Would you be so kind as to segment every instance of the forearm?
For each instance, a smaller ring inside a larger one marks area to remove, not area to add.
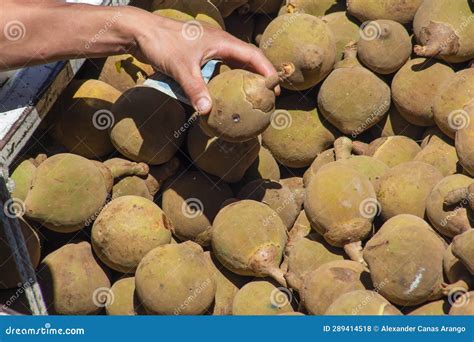
[[[4,29],[0,37],[0,70],[15,68],[58,60],[85,57],[99,57],[129,52],[133,52],[136,48],[136,41],[135,27],[141,23],[141,17],[150,16],[147,12],[130,7],[107,7],[76,4],[67,4],[61,1],[49,0],[45,1],[37,0],[30,1],[14,0],[2,0],[0,19],[0,27]]]

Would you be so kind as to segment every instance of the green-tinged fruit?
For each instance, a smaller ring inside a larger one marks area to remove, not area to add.
[[[196,315],[203,314],[212,305],[216,292],[216,282],[212,271],[209,267],[206,257],[202,249],[198,244],[189,241],[181,244],[170,244],[158,247],[149,252],[142,260],[137,269],[135,277],[136,293],[139,301],[148,315]]]
[[[413,316],[442,316],[447,315],[447,314],[449,310],[449,304],[447,300],[439,300],[431,302],[430,302],[419,307],[409,313],[408,315]]]
[[[310,222],[309,221],[303,208],[298,216],[293,225],[293,226],[289,232],[289,240],[292,241],[297,241],[298,239],[306,237],[311,234],[312,231]]]
[[[430,300],[437,299],[441,296],[441,287],[443,280],[443,255],[446,248],[446,244],[423,219],[412,215],[403,214],[394,217],[387,221],[373,237],[366,244],[363,255],[369,267],[373,284],[380,294],[392,303],[405,306],[414,306]]]
[[[416,45],[414,49],[415,53],[420,56],[433,57],[437,57],[452,63],[456,63],[468,61],[474,57],[474,43],[472,39],[474,35],[474,24],[470,18],[473,12],[471,4],[466,0],[451,0],[447,1],[431,0],[426,0],[421,5],[415,15],[413,25],[413,30],[420,45]]]
[[[109,267],[117,271],[124,273],[134,273],[139,263],[146,254],[153,249],[159,246],[170,243],[173,228],[171,223],[160,208],[150,200],[139,196],[122,196],[115,199],[106,206],[101,212],[94,223],[92,230],[92,235],[91,240],[94,251],[101,260]]]
[[[355,44],[350,44],[345,49],[344,56],[344,60],[336,64],[335,69],[323,83],[318,95],[318,105],[322,115],[333,125],[345,134],[356,136],[378,123],[388,111],[390,107],[390,89],[385,83],[369,70],[361,66],[357,59],[357,48]]]
[[[474,180],[462,174],[455,174],[444,178],[434,186],[426,201],[426,213],[428,218],[435,229],[440,233],[450,238],[462,233],[471,228],[468,210],[465,206],[457,204],[452,205],[448,205],[444,202],[447,196],[451,191],[461,188],[465,188],[474,183]]]
[[[390,109],[388,113],[377,125],[373,126],[370,132],[374,138],[394,136],[398,135],[408,137],[416,141],[417,140],[421,139],[425,128],[411,124],[402,117],[394,105],[391,105]]]
[[[413,160],[427,163],[434,166],[445,176],[454,174],[461,169],[455,146],[453,141],[442,133],[436,126],[428,129],[425,133],[425,137],[421,144],[422,149]]]
[[[226,275],[224,267],[217,261],[212,258],[210,252],[204,252],[209,266],[214,275],[215,280],[216,284],[216,291],[213,310],[213,315],[232,315],[232,307],[235,296],[239,289],[234,283],[230,276]]]
[[[153,200],[155,194],[158,192],[159,188],[158,184],[154,178],[149,174],[148,177],[144,178],[136,176],[128,176],[124,178],[117,181],[112,190],[112,197],[117,198],[123,196],[139,196],[145,198],[149,200]]]
[[[474,176],[474,156],[472,152],[472,148],[474,145],[474,100],[472,100],[469,105],[465,106],[463,111],[459,112],[455,115],[460,115],[464,123],[462,127],[456,132],[455,141],[455,145],[460,164],[469,175]],[[473,93],[474,96],[474,90]]]
[[[27,196],[25,202],[26,211],[25,216],[39,222],[49,229],[64,233],[77,231],[82,228],[96,216],[106,201],[108,192],[108,182],[94,162],[80,156],[66,153],[52,156],[38,166],[32,187]]]
[[[402,315],[402,313],[394,306],[377,292],[369,290],[356,290],[343,294],[334,301],[324,313],[326,315]]]
[[[346,165],[364,175],[368,178],[374,187],[375,190],[377,190],[380,182],[381,177],[390,169],[384,162],[376,158],[367,156],[351,156],[350,158],[337,161]]]
[[[403,24],[406,24],[412,21],[417,11],[423,0],[351,0],[347,0],[347,11],[363,22],[367,20],[387,19],[396,21]]]
[[[302,206],[303,206],[305,194],[305,190],[303,180],[301,177],[292,177],[288,178],[282,179],[278,182],[284,186],[288,187],[291,192],[294,199],[297,205],[298,210],[301,210]]]
[[[278,17],[269,24],[260,40],[259,46],[267,57],[277,69],[288,63],[293,63],[295,67],[295,71],[281,86],[293,90],[303,90],[308,89],[316,85],[324,79],[331,71],[335,61],[336,47],[333,35],[329,27],[320,19],[308,14],[288,14]]]
[[[310,314],[317,315],[322,315],[330,306],[335,300],[345,293],[351,292],[357,290],[363,290],[370,285],[369,277],[365,268],[359,263],[347,260],[340,260],[327,263],[310,272],[304,277],[302,290],[300,292],[301,297],[304,305]]]
[[[38,278],[49,313],[55,315],[82,315],[97,314],[110,300],[110,282],[105,272],[97,262],[92,252],[91,245],[87,242],[82,242],[78,243],[69,243],[46,256],[40,264]]]
[[[118,280],[114,283],[110,289],[111,298],[114,298],[105,307],[107,315],[130,316],[136,315],[134,305],[135,283],[135,277],[129,277]]]
[[[121,92],[123,92],[135,86],[143,83],[148,77],[152,76],[155,72],[152,66],[141,62],[131,55],[129,54],[111,56],[107,58],[99,75],[98,80],[109,84]]]
[[[281,218],[287,229],[290,229],[295,221],[300,212],[301,207],[298,204],[296,200],[296,193],[294,193],[286,186],[278,182],[267,180],[255,180],[245,185],[239,192],[237,197],[240,199],[245,199],[254,200],[266,204],[276,212]]]
[[[325,165],[335,161],[336,160],[334,150],[333,148],[332,148],[319,153],[311,165],[305,172],[303,178],[303,180],[305,187],[308,187],[310,182],[315,174]]]
[[[463,263],[470,272],[474,275],[474,229],[471,229],[455,237],[452,242],[452,251],[455,256]]]
[[[227,184],[196,171],[192,171],[182,174],[176,178],[171,180],[162,195],[162,208],[173,224],[174,229],[174,233],[181,241],[191,240],[204,246],[210,244],[212,229],[212,222],[220,209],[224,201],[232,197],[233,193]]]
[[[14,183],[14,188],[11,194],[11,198],[20,200],[24,202],[31,187],[33,183],[37,167],[36,163],[31,159],[26,159],[19,164],[11,174],[11,178]]]
[[[55,119],[54,126],[52,131],[54,138],[70,152],[75,153],[87,158],[98,158],[103,157],[113,152],[114,148],[111,142],[107,129],[112,125],[114,119],[111,109],[113,105],[120,96],[120,91],[108,84],[104,82],[96,80],[77,80],[72,82],[66,90],[61,95],[52,110],[52,114]]]
[[[184,136],[174,134],[184,125],[186,120],[184,110],[180,103],[157,90],[149,87],[139,86],[125,91],[112,107],[112,112],[116,121],[110,131],[111,141],[119,152],[131,160],[156,165],[162,164],[170,160],[184,140]]]
[[[312,15],[319,17],[333,12],[345,10],[345,0],[289,0],[281,9],[279,13],[281,15],[288,13],[304,13]]]
[[[277,101],[276,110],[272,116],[271,125],[262,133],[262,142],[265,147],[269,149],[274,157],[283,165],[292,168],[300,168],[309,166],[319,153],[331,146],[334,141],[337,134],[336,130],[318,113],[316,101],[308,98],[302,97],[299,94],[286,96]]]
[[[216,176],[229,183],[234,183],[240,181],[247,170],[257,158],[260,148],[260,144],[257,138],[241,143],[230,143],[216,137],[208,137],[201,129],[198,125],[193,125],[189,132],[187,139],[187,145],[190,156],[196,166],[208,173]]]
[[[401,68],[410,57],[412,50],[411,39],[406,29],[396,21],[380,19],[364,23],[357,46],[357,53],[360,60],[366,67],[377,73],[385,75],[392,74]]]
[[[458,316],[464,316],[462,315],[473,316],[474,314],[474,291],[471,291],[460,295],[452,305],[450,310],[449,311],[449,315]]]
[[[293,312],[293,309],[290,302],[291,298],[291,294],[289,290],[283,287],[276,288],[272,283],[265,281],[254,281],[247,284],[240,289],[235,296],[232,308],[232,315],[236,316],[249,315],[266,315],[264,316],[283,314]]]
[[[329,27],[334,35],[336,46],[336,61],[343,59],[344,48],[352,41],[357,42],[360,38],[360,29],[357,21],[346,12],[341,11],[325,15],[322,19]]]
[[[18,269],[13,256],[13,252],[9,246],[4,226],[0,231],[0,290],[14,288],[22,286],[21,281],[21,277],[18,271]],[[36,268],[40,262],[41,244],[39,236],[35,229],[30,226],[27,222],[20,218],[19,217],[19,222],[29,255],[32,267]]]
[[[287,230],[278,213],[265,204],[250,200],[242,200],[225,206],[218,214],[213,222],[212,247],[214,254],[221,263],[232,272],[241,275],[248,275],[260,277],[270,276],[276,279],[280,284],[286,284],[283,272],[279,267],[282,260],[284,249],[287,242]]]
[[[442,85],[454,75],[454,71],[448,66],[442,63],[424,58],[415,58],[407,62],[397,73],[393,79],[391,87],[393,102],[401,116],[413,125],[424,126],[433,126],[435,123],[432,107],[438,92]]]
[[[377,197],[381,207],[381,217],[385,220],[400,214],[411,214],[423,218],[425,214],[426,204],[426,200],[434,187],[443,177],[439,170],[429,164],[423,162],[413,161],[400,164],[390,169],[380,180]]]
[[[261,147],[257,158],[246,172],[241,182],[244,184],[257,179],[267,179],[276,181],[280,180],[280,171],[279,166],[275,159],[269,150],[268,151],[265,147]]]
[[[455,292],[466,292],[474,286],[474,279],[472,275],[466,267],[452,252],[452,245],[449,245],[444,254],[443,259],[443,265],[444,273],[446,277],[447,283],[443,283],[443,294],[451,298]]]
[[[353,147],[355,153],[370,156],[380,160],[390,167],[393,167],[405,162],[412,161],[421,150],[420,146],[413,140],[404,136],[392,136],[375,139],[369,145],[365,145],[358,142],[354,142]]]

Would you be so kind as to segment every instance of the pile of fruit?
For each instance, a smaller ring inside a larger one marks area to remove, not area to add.
[[[16,164],[11,176],[15,184],[12,197],[50,314],[169,315],[402,315],[474,315],[474,138],[474,4],[469,0],[290,0],[210,0],[178,1],[138,1],[148,10],[198,28],[209,24],[259,47],[280,73],[279,78],[267,79],[253,73],[220,65],[208,86],[215,106],[209,116],[196,116],[191,108],[141,83],[155,71],[128,54],[104,60],[96,75],[75,79],[53,107],[37,141]],[[27,314],[21,294],[22,284],[4,237],[0,236],[0,303]],[[279,83],[284,90],[278,98],[272,90]],[[91,61],[88,67],[95,70],[100,61]]]

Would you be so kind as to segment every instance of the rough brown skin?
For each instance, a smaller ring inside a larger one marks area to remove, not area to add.
[[[246,172],[244,176],[241,181],[242,184],[246,184],[253,180],[260,179],[267,179],[276,181],[280,180],[280,171],[279,166],[277,162],[269,150],[262,146],[260,149],[257,159],[253,163]]]
[[[447,315],[449,310],[449,304],[447,300],[438,300],[436,301],[430,302],[419,307],[409,313],[408,315],[423,316],[440,316]]]
[[[367,20],[387,19],[396,21],[403,24],[411,22],[423,0],[368,0],[347,0],[347,11],[363,22]]]
[[[419,8],[414,19],[413,28],[417,41],[421,44],[415,46],[414,50],[419,56],[434,57],[442,59],[452,63],[457,63],[467,61],[474,57],[474,44],[471,39],[474,35],[474,25],[471,20],[467,19],[472,15],[472,5],[466,0],[459,0],[441,1],[427,0]]]
[[[454,75],[454,71],[448,66],[442,63],[424,58],[416,58],[409,61],[398,71],[393,80],[391,86],[393,102],[402,117],[412,124],[420,126],[432,126],[435,124],[432,106],[439,90],[448,79]]]
[[[433,188],[443,177],[439,170],[429,164],[415,161],[400,164],[392,168],[381,178],[379,188],[377,192],[377,198],[381,206],[381,217],[385,220],[400,214],[411,214],[423,218],[425,214],[426,205],[426,201]]]
[[[272,117],[271,125],[262,133],[262,142],[264,146],[270,150],[275,158],[282,164],[288,167],[295,168],[300,168],[309,166],[318,154],[329,147],[334,142],[335,138],[339,133],[327,120],[318,113],[316,102],[308,97],[302,98],[299,93],[279,98],[277,102],[276,109]]]
[[[199,123],[204,132],[210,136],[216,136],[223,140],[236,143],[250,140],[254,138],[264,131],[270,125],[271,117],[275,108],[275,96],[272,85],[267,88],[265,78],[259,75],[243,70],[235,69],[220,74],[211,80],[208,85],[209,90],[213,103],[213,107],[209,115],[199,116]]]
[[[403,214],[394,217],[387,221],[381,228],[366,244],[363,255],[369,266],[371,276],[374,286],[378,292],[392,303],[407,306],[414,306],[440,297],[443,278],[442,258],[447,245],[432,229],[425,221],[418,217],[412,215]]]
[[[449,245],[444,254],[443,261],[443,267],[445,275],[446,275],[447,283],[443,283],[443,294],[450,297],[456,292],[467,292],[474,284],[474,280],[472,275],[466,267],[452,252],[452,245]]]
[[[92,235],[91,240],[94,251],[101,260],[109,267],[120,272],[133,274],[143,257],[150,251],[159,246],[170,243],[173,227],[171,223],[160,208],[151,201],[145,198],[137,196],[122,196],[115,199],[105,207],[95,221],[92,230]]]
[[[347,260],[340,260],[327,263],[310,272],[304,277],[302,290],[300,292],[301,297],[304,305],[310,314],[317,315],[322,315],[336,299],[345,293],[357,290],[363,290],[370,286],[370,281],[366,269],[359,263]]]
[[[196,171],[191,171],[180,175],[172,180],[166,185],[162,197],[162,208],[173,224],[174,229],[174,233],[181,241],[191,240],[201,245],[205,246],[210,244],[211,237],[212,223],[214,219],[221,207],[223,202],[234,195],[228,185],[215,178],[204,175],[200,172]]]
[[[287,314],[293,312],[293,310],[288,297],[287,289],[283,288],[278,288],[268,281],[251,281],[240,289],[235,296],[232,307],[232,315],[236,316],[251,315],[272,315]]]
[[[134,161],[147,163],[151,165],[160,165],[170,160],[184,141],[183,134],[176,137],[174,133],[184,125],[186,119],[183,107],[176,101],[153,88],[140,86],[127,90],[115,103],[112,109],[115,119],[114,124],[110,131],[110,137],[113,144],[121,154]]]
[[[402,25],[395,21],[391,20],[375,20],[366,23],[364,27],[357,45],[357,53],[359,58],[362,63],[374,72],[385,75],[392,74],[401,68],[410,57],[412,50],[411,39],[407,31]]]
[[[459,316],[460,315],[467,315],[471,316],[474,315],[474,300],[473,302],[474,295],[474,291],[473,291],[466,293],[459,297],[458,298],[449,311],[449,315]]]
[[[412,139],[416,141],[421,139],[425,128],[411,124],[403,118],[394,105],[392,104],[388,113],[377,125],[373,126],[370,130],[371,135],[375,138],[394,136],[396,135],[405,136]]]
[[[308,14],[301,14],[287,14],[278,17],[269,24],[260,40],[259,46],[277,70],[287,63],[293,63],[296,69],[294,73],[282,85],[283,87],[292,90],[303,90],[311,88],[323,80],[331,71],[335,61],[336,47],[333,35],[328,26],[320,19]]]
[[[332,124],[342,132],[349,135],[356,136],[360,134],[378,123],[388,111],[390,107],[390,89],[385,83],[369,70],[363,67],[357,60],[357,48],[355,44],[349,44],[345,49],[345,55],[344,60],[336,64],[335,69],[325,80],[322,85],[318,94],[318,106],[322,115]]]
[[[474,159],[472,153],[472,148],[474,141],[474,125],[473,121],[474,117],[474,100],[464,107],[464,110],[460,112],[462,116],[466,119],[466,124],[460,129],[456,133],[455,141],[455,145],[460,164],[469,175],[474,176]]]
[[[453,141],[445,135],[435,126],[429,129],[424,133],[425,137],[421,143],[422,150],[418,153],[414,159],[414,161],[420,161],[425,162],[434,166],[445,176],[451,175],[461,171],[462,167],[460,166],[455,147]]]
[[[8,244],[6,235],[3,226],[0,230],[0,289],[4,290],[18,287],[21,283],[21,278],[16,265],[15,261],[13,257],[13,253]],[[41,249],[41,243],[39,235],[34,228],[29,225],[26,221],[19,217],[19,221],[26,244],[32,266],[35,269],[38,265],[40,261]]]
[[[131,316],[135,316],[136,314],[134,306],[135,282],[135,277],[129,277],[127,278],[123,278],[115,282],[112,286],[110,290],[113,295],[114,300],[109,304],[105,306],[105,308],[107,315]]]
[[[301,177],[291,177],[283,179],[282,179],[278,182],[284,186],[288,187],[292,194],[298,209],[301,210],[304,202],[305,192],[305,190],[303,180]]]
[[[427,216],[435,229],[440,233],[450,238],[462,233],[472,227],[469,219],[470,209],[466,208],[468,203],[458,203],[451,205],[446,205],[445,199],[450,192],[457,189],[467,187],[472,184],[474,180],[464,175],[456,174],[444,178],[436,184],[427,198],[426,205],[426,210]]]
[[[125,159],[119,158],[113,158],[106,160],[103,164],[110,170],[113,180],[125,176],[144,176],[148,175],[150,169],[148,165],[142,162],[138,163],[133,162]]]
[[[111,107],[121,95],[120,91],[108,84],[104,82],[96,80],[74,80],[61,95],[53,107],[51,114],[54,118],[52,134],[56,141],[65,147],[69,152],[78,154],[84,157],[95,159],[106,156],[111,153],[114,149],[109,137],[107,129],[110,127],[110,120],[112,120]]]
[[[231,271],[240,275],[248,275],[260,277],[271,276],[281,284],[286,285],[283,272],[279,267],[282,260],[284,249],[287,242],[287,231],[285,225],[276,212],[266,205],[252,200],[243,200],[226,205],[219,213],[213,222],[212,245],[213,253],[222,264]]]
[[[324,315],[403,315],[400,311],[377,292],[369,290],[356,290],[343,294],[334,301],[325,312]]]
[[[90,244],[86,242],[68,243],[45,257],[41,263],[39,269],[38,278],[49,313],[57,315],[82,315],[97,314],[101,310],[103,305],[107,302],[107,295],[110,286],[110,282],[105,272],[97,262],[94,257]]]
[[[25,216],[38,222],[51,230],[63,233],[73,232],[79,230],[95,217],[106,202],[109,184],[98,167],[92,161],[77,155],[64,153],[55,155],[42,162],[37,169],[35,178],[32,185],[32,189],[28,192],[25,202],[26,211]]]
[[[135,86],[140,84],[155,73],[153,67],[147,64],[142,63],[128,53],[124,55],[110,56],[106,60],[99,75],[98,80],[102,81],[109,84],[121,92],[123,92]]]
[[[229,183],[234,183],[240,181],[247,170],[257,158],[260,148],[260,144],[257,138],[241,143],[230,143],[217,138],[217,137],[210,138],[205,134],[198,125],[193,125],[190,130],[187,139],[187,145],[190,156],[196,166],[208,173],[216,176]]]
[[[474,230],[471,229],[463,233],[454,237],[452,244],[452,251],[454,255],[461,261],[472,274],[474,274]]]
[[[287,228],[290,229],[295,221],[300,212],[300,207],[296,200],[296,193],[293,193],[287,186],[275,181],[265,180],[254,180],[243,187],[238,194],[238,199],[251,199],[266,204],[276,212],[277,212]]]

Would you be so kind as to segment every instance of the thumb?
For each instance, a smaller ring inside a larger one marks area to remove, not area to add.
[[[207,86],[202,77],[200,68],[194,68],[190,72],[186,72],[189,70],[180,70],[177,76],[177,80],[188,97],[192,105],[196,111],[200,114],[206,115],[209,114],[212,108],[212,101]]]

